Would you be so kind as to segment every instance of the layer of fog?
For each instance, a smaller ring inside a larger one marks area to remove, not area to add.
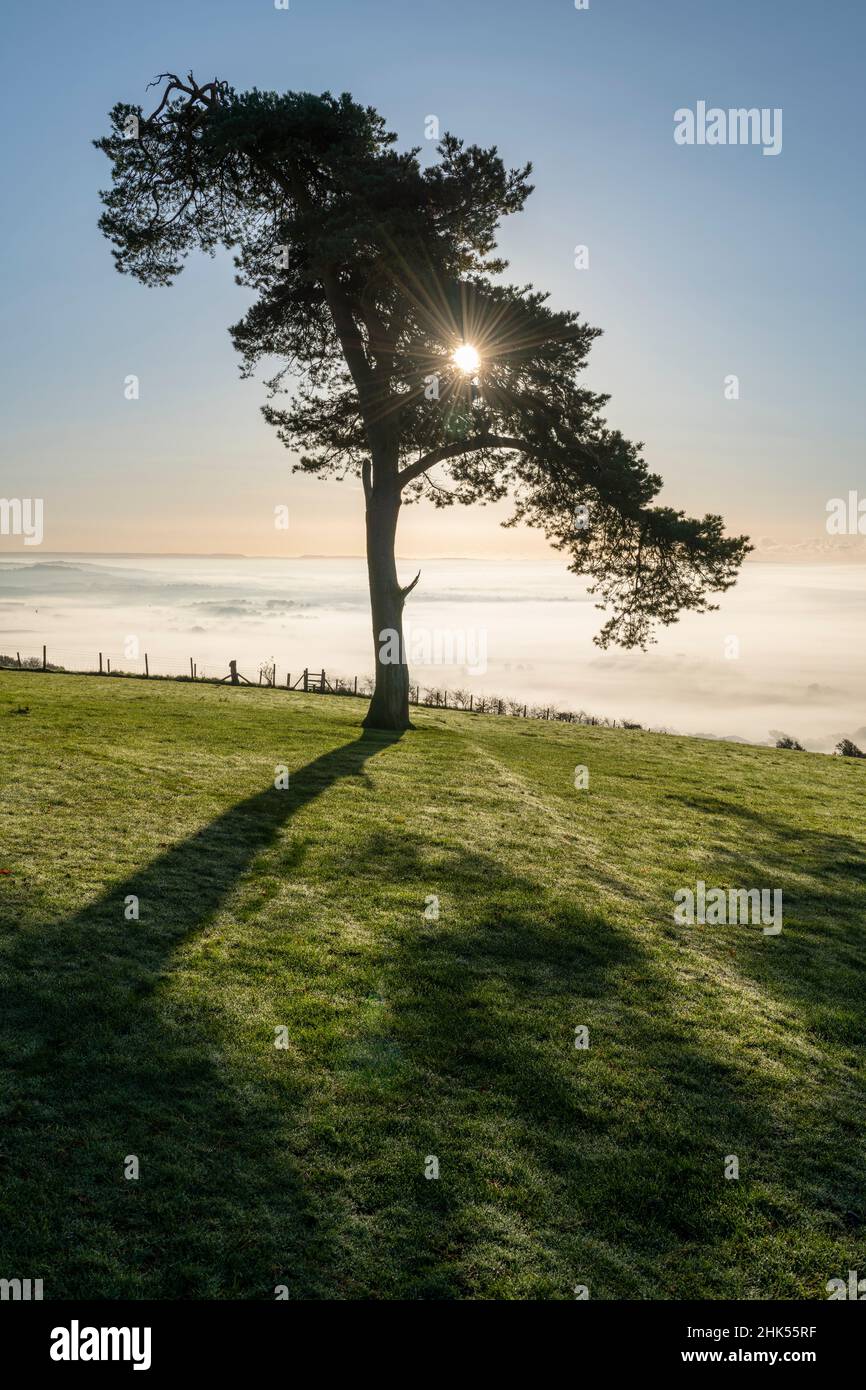
[[[421,561],[421,579],[406,608],[412,638],[413,676],[423,687],[458,687],[696,734],[766,742],[774,730],[792,733],[810,748],[828,751],[842,735],[866,740],[865,657],[858,619],[866,593],[866,567],[847,565],[747,564],[738,585],[721,599],[719,612],[686,616],[646,652],[600,651],[591,640],[603,620],[583,582],[568,574],[562,562]],[[372,664],[365,567],[361,559],[260,560],[193,558],[57,560],[26,555],[0,561],[0,652],[34,656],[47,646],[49,661],[86,670],[96,666],[99,652],[117,668],[142,671],[145,650],[153,672],[186,673],[192,656],[199,675],[224,675],[231,657],[255,681],[261,663],[275,661],[279,682],[306,666],[345,676],[370,674]],[[415,574],[409,561],[400,566],[405,583]]]

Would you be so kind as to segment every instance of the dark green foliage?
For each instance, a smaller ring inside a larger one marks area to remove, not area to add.
[[[642,448],[608,425],[603,412],[609,398],[579,384],[597,329],[548,305],[545,294],[501,281],[505,265],[495,254],[500,220],[524,207],[531,169],[507,170],[495,147],[482,149],[445,134],[435,164],[422,170],[416,149],[400,153],[379,114],[346,96],[236,92],[225,83],[198,84],[166,75],[167,84],[153,117],[122,103],[111,112],[112,134],[96,143],[111,158],[113,179],[100,225],[114,245],[118,268],[152,286],[170,283],[192,250],[235,249],[238,282],[257,291],[257,300],[231,331],[247,375],[262,361],[277,362],[265,415],[308,473],[363,476],[367,494],[398,493],[409,501],[426,492],[439,507],[515,497],[514,518],[543,529],[553,545],[569,553],[573,572],[588,575],[608,616],[597,641],[644,647],[656,623],[671,624],[683,610],[706,611],[712,596],[730,587],[749,547],[745,537],[725,537],[720,516],[695,519],[653,503],[662,481],[643,461]],[[477,347],[482,362],[475,382],[456,368],[451,353],[464,341]],[[138,138],[124,138],[129,120],[139,121]]]

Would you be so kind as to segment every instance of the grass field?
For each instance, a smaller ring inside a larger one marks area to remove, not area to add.
[[[0,1046],[0,1277],[43,1278],[45,1298],[273,1298],[279,1284],[298,1298],[572,1299],[579,1284],[595,1299],[744,1298],[824,1299],[827,1279],[866,1272],[864,1097],[866,917],[866,763],[660,735],[420,710],[411,734],[362,737],[360,701],[208,686],[4,672],[0,676]],[[755,926],[675,926],[672,894],[699,879],[726,887],[778,886],[784,893],[784,931],[772,938]],[[589,790],[574,789],[575,765],[589,767]],[[739,1157],[740,1179],[725,1180],[726,1155]],[[289,790],[273,788],[280,764],[291,770]],[[124,1178],[126,1156],[139,1158],[139,1179]],[[577,1026],[589,1028],[589,1049],[575,1048]],[[139,898],[139,920],[126,920],[128,897]],[[439,1180],[424,1177],[431,1155],[439,1160]],[[424,916],[435,894],[440,918]]]

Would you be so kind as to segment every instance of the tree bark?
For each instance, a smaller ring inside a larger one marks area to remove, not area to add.
[[[396,531],[401,503],[400,489],[395,480],[383,485],[373,485],[368,491],[366,501],[366,542],[375,666],[375,683],[373,696],[362,727],[387,730],[404,730],[412,727],[409,717],[409,675],[405,657],[402,617],[407,590],[401,588],[397,576],[395,550]]]

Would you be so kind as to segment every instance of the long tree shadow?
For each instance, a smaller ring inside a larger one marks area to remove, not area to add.
[[[284,1281],[285,1234],[292,1231],[290,1280],[295,1296],[316,1296],[327,1261],[324,1226],[313,1220],[302,1183],[276,1143],[276,1126],[285,1120],[285,1089],[279,1114],[263,1092],[239,1091],[220,1063],[220,1019],[208,1016],[207,1006],[166,1009],[158,994],[180,943],[205,925],[255,860],[272,845],[290,818],[342,779],[363,777],[366,762],[400,736],[366,734],[292,772],[288,789],[267,788],[234,806],[64,922],[36,927],[10,923],[0,959],[0,1036],[4,1079],[0,1105],[5,1136],[0,1144],[0,1273],[45,1279],[45,1297],[272,1297],[274,1284]],[[134,1157],[139,1162],[139,1178],[127,1178]],[[137,901],[140,920],[127,920]]]
[[[293,772],[289,789],[250,796],[67,920],[50,927],[13,929],[5,945],[1,996],[3,1060],[15,1068],[2,1099],[4,1134],[0,1147],[0,1273],[44,1279],[47,1297],[268,1297],[284,1282],[293,1297],[570,1297],[574,1283],[590,1283],[593,1297],[796,1297],[852,1263],[850,1240],[862,1224],[863,1161],[846,1128],[841,1145],[815,1145],[815,1129],[848,1124],[848,1100],[833,1089],[815,1099],[776,1087],[770,1051],[746,1053],[734,1011],[715,1031],[705,1009],[700,1029],[683,1009],[682,983],[631,933],[479,851],[395,829],[324,849],[318,890],[328,897],[324,931],[339,953],[342,1013],[314,1059],[326,1084],[312,1096],[309,1077],[284,1071],[273,1085],[262,1053],[234,1071],[225,1063],[231,1028],[207,995],[181,990],[167,1007],[162,988],[174,978],[177,945],[201,931],[295,813],[343,778],[363,777],[367,758],[393,739],[366,736]],[[246,925],[244,952],[265,951],[287,918],[258,912]],[[364,952],[347,950],[347,931],[366,892]],[[818,1275],[808,1235],[821,1222],[827,1264]],[[742,1181],[725,1183],[722,1159],[733,1152],[744,1161]],[[443,893],[442,917],[428,923],[421,910],[431,889]],[[132,1155],[141,1161],[140,1179],[126,1182],[123,1163]],[[137,897],[142,920],[125,921],[124,903]],[[589,1027],[590,1048],[574,1048],[578,1025]],[[424,1176],[431,1155],[441,1164],[438,1182]],[[306,1107],[312,1127],[293,1125]]]
[[[373,1030],[347,1061],[368,1077],[356,1104],[372,1105],[390,1071],[392,1083],[380,1105],[378,1142],[389,1159],[376,1187],[375,1242],[359,1243],[352,1256],[360,1294],[374,1284],[377,1268],[414,1297],[570,1297],[574,1283],[589,1282],[598,1298],[799,1297],[805,1284],[819,1297],[834,1266],[816,1262],[805,1235],[816,1222],[823,1225],[824,1259],[853,1257],[853,1232],[862,1226],[864,1161],[845,1144],[818,1148],[805,1116],[828,1127],[845,1121],[850,1099],[834,1091],[816,1098],[776,1084],[772,1044],[764,1057],[738,1019],[736,996],[726,1002],[726,1017],[706,1016],[701,1030],[683,1009],[680,981],[632,935],[474,850],[441,849],[434,872],[423,839],[378,834],[355,848],[355,873],[372,864],[386,881],[416,882],[419,905],[434,881],[447,895],[439,921],[396,932],[380,950],[382,1010],[372,1015]],[[729,1153],[744,1164],[740,1182],[726,1182],[724,1168]],[[424,1181],[424,1159],[433,1154],[440,1163],[439,1181]],[[589,1028],[589,1048],[576,1050],[573,1031],[580,1024]]]

